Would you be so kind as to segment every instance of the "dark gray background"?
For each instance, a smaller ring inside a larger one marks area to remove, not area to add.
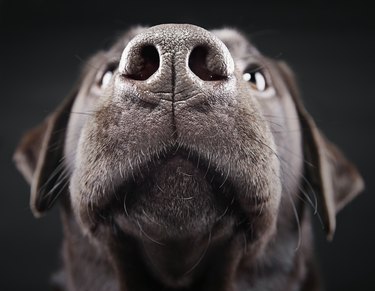
[[[58,253],[61,237],[57,206],[46,217],[37,220],[33,218],[28,207],[29,188],[12,164],[11,155],[22,133],[42,120],[62,99],[68,92],[77,76],[83,60],[100,48],[107,45],[120,32],[132,24],[152,25],[167,22],[192,23],[208,28],[237,27],[250,36],[262,51],[272,57],[286,60],[296,72],[306,106],[315,118],[317,123],[329,138],[341,147],[350,159],[357,164],[366,181],[366,191],[338,215],[337,231],[333,242],[326,242],[320,226],[316,227],[317,253],[328,290],[374,290],[375,280],[374,264],[375,260],[374,211],[375,199],[373,194],[374,182],[373,165],[375,106],[374,68],[375,62],[375,34],[373,9],[360,0],[349,3],[326,1],[254,1],[198,2],[178,1],[153,4],[137,1],[94,1],[86,2],[34,0],[23,1],[0,1],[0,160],[1,182],[0,208],[1,250],[0,290],[47,290],[48,278],[59,264]]]

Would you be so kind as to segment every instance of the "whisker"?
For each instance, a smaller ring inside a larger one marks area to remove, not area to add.
[[[243,231],[242,236],[243,234],[244,244],[244,248],[243,252],[246,256],[248,250],[247,249],[247,238],[245,233]]]
[[[90,112],[76,112],[72,111],[69,113],[73,114],[82,115],[92,116],[96,113]]]
[[[198,151],[198,155],[196,168],[199,169],[200,157],[200,155]]]
[[[153,219],[146,213],[144,209],[142,209],[142,211],[144,215],[147,219],[153,223],[163,227],[166,227],[157,222]]]
[[[297,209],[296,208],[295,204],[292,197],[291,196],[289,192],[290,191],[287,191],[288,195],[289,198],[291,203],[294,215],[296,220],[298,231],[298,239],[297,244],[295,250],[296,251],[300,248],[302,240],[302,234],[300,222]]]
[[[50,182],[54,179],[55,179],[57,175],[61,175],[60,174],[63,169],[64,165],[62,160],[61,160],[56,167],[49,176],[48,178],[40,188],[39,190],[42,194],[43,193]],[[44,194],[44,196],[49,196],[45,194]],[[57,179],[58,181],[58,176]],[[52,189],[54,188],[53,186]]]
[[[229,208],[229,206],[227,206],[221,215],[217,218],[216,222],[220,221],[226,214],[228,212]]]
[[[124,198],[123,206],[125,214],[127,215],[125,216],[129,216],[129,215],[126,204],[127,194],[128,193],[125,193]]]
[[[67,173],[64,173],[64,175],[62,171],[62,176],[57,179],[61,180],[57,182],[47,195],[47,196],[51,196],[54,191],[59,188],[60,188],[59,190],[54,196],[52,200],[48,202],[49,207],[53,205],[55,202],[60,196],[69,184],[70,180],[66,178],[68,177]]]
[[[162,246],[165,246],[165,244],[158,241],[154,239],[145,232],[141,226],[140,222],[138,221],[140,220],[136,220],[136,222],[139,228],[141,234],[152,242]]]
[[[222,183],[219,187],[219,189],[223,187],[225,183],[228,179],[230,172],[230,166],[228,166],[227,172],[225,177]]]
[[[262,114],[264,118],[265,117],[269,117],[275,119],[279,119],[283,121],[286,120],[294,120],[299,122],[300,121],[299,117],[295,116],[291,117],[281,115],[267,114]]]
[[[196,197],[191,196],[189,197],[175,197],[172,199],[181,200],[185,200],[186,201],[194,199]]]
[[[90,223],[94,225],[96,224],[96,220],[94,218],[93,220],[92,214],[93,208],[93,204],[90,198],[89,201],[86,205],[86,213]],[[90,209],[91,207],[91,211]]]
[[[211,157],[212,156],[208,155],[208,163],[206,171],[204,175],[204,178],[206,178],[210,168],[211,164]]]
[[[299,187],[301,191],[309,201],[313,207],[314,211],[314,215],[318,214],[318,203],[317,196],[311,184],[304,175],[301,175],[301,177],[308,187],[310,191],[307,190],[307,193],[300,185]],[[314,203],[311,199],[308,194],[308,193],[312,193],[314,199]]]
[[[212,235],[211,230],[210,230],[207,244],[201,255],[198,259],[189,270],[187,270],[184,274],[184,276],[192,272],[201,262],[205,256],[208,250],[211,243]]]

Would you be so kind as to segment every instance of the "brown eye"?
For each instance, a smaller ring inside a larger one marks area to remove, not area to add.
[[[266,78],[264,74],[259,66],[250,66],[243,74],[243,79],[251,84],[252,88],[258,91],[262,92],[266,90],[267,88],[267,83]]]

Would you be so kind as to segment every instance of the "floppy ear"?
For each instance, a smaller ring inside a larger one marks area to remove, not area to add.
[[[31,186],[31,191],[30,206],[34,215],[38,217],[51,207],[63,189],[65,183],[62,183],[63,170],[62,161],[66,128],[71,110],[76,94],[77,90],[74,90],[70,96],[64,100],[64,102],[39,125],[26,133],[19,144],[14,154],[13,158],[17,168]]]
[[[318,202],[318,206],[321,212],[328,240],[332,240],[334,234],[336,222],[336,214],[341,209],[364,189],[364,183],[358,171],[354,165],[346,159],[342,152],[323,135],[317,127],[313,119],[306,110],[299,96],[298,90],[294,76],[290,68],[283,62],[278,62],[277,66],[286,85],[294,101],[298,114],[302,130],[303,146],[305,164],[305,169],[304,173],[313,190],[317,196]]]

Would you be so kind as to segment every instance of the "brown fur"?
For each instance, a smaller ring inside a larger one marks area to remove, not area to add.
[[[109,50],[100,52],[89,60],[81,79],[69,98],[38,127],[26,135],[14,155],[17,166],[31,184],[31,208],[36,216],[43,214],[59,197],[65,236],[63,250],[64,264],[59,283],[60,289],[69,290],[319,290],[319,285],[313,260],[310,207],[320,214],[330,239],[334,234],[336,213],[363,189],[363,183],[355,167],[345,159],[341,152],[321,134],[299,98],[294,78],[290,70],[284,63],[264,57],[237,31],[228,29],[209,31],[191,25],[162,25],[149,28],[138,27],[128,31]],[[268,88],[262,93],[242,78],[243,72],[252,64],[257,64],[267,80]],[[107,86],[99,87],[101,76],[112,66],[115,73]]]

